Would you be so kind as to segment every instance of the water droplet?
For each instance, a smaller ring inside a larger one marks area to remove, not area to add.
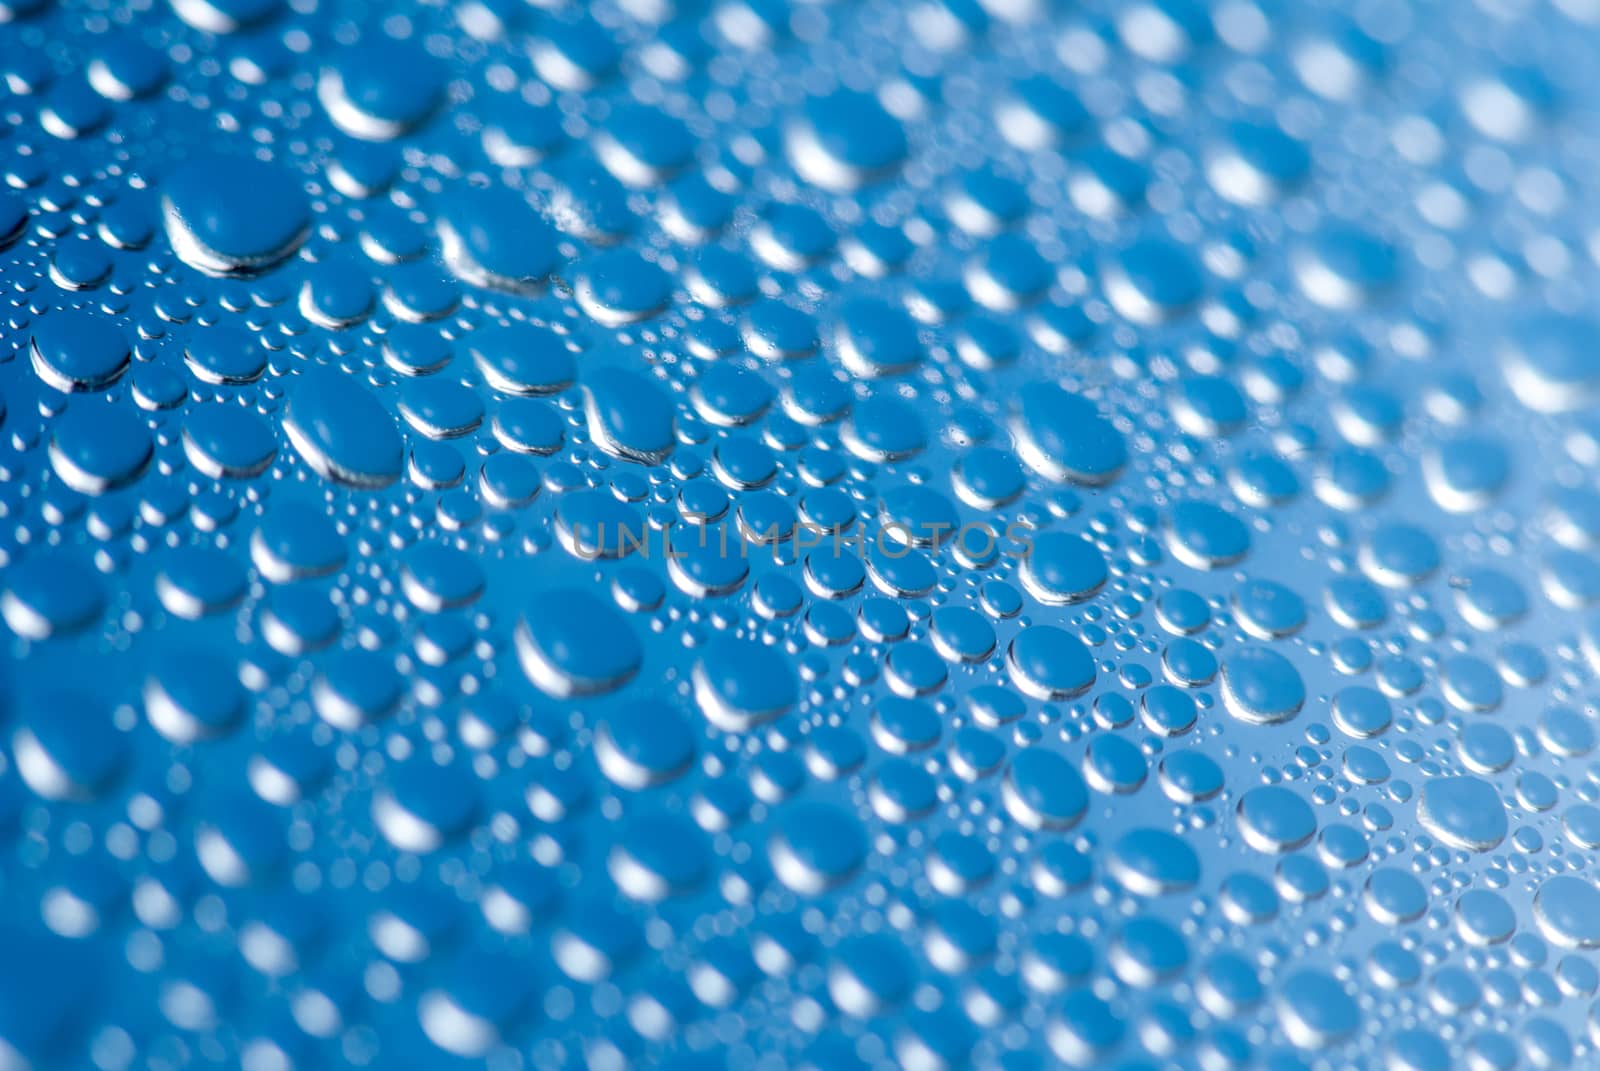
[[[528,679],[550,697],[561,699],[606,693],[620,688],[637,674],[643,661],[643,650],[627,621],[615,608],[581,589],[556,589],[540,593],[526,604],[516,637],[518,655]]]
[[[1508,831],[1508,819],[1499,794],[1489,782],[1470,775],[1432,778],[1424,784],[1417,808],[1418,819],[1427,830],[1451,846],[1475,852],[1489,851],[1501,843]]]
[[[293,254],[309,234],[311,222],[310,206],[301,181],[285,167],[243,157],[206,157],[187,161],[170,176],[162,187],[162,204],[167,234],[174,251],[186,264],[208,274],[221,275],[264,271]]]
[[[360,488],[382,488],[394,482],[401,475],[404,446],[392,417],[374,397],[352,377],[324,367],[305,370],[293,391],[284,419],[284,431],[300,456],[316,473],[334,482]]]

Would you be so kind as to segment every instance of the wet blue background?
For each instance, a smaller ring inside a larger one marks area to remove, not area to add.
[[[1449,3],[654,2],[420,5],[219,0],[116,4],[0,2],[0,1067],[716,1067],[1584,1067],[1594,1061],[1600,776],[1592,763],[1600,527],[1593,57],[1600,11],[1592,1]],[[1027,531],[1027,557],[919,535],[953,527]]]

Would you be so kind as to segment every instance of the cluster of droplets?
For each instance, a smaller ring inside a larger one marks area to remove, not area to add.
[[[1600,821],[1592,681],[1600,663],[1599,323],[1587,312],[1600,240],[1581,234],[1600,127],[1583,100],[1600,6],[1387,2],[1350,15],[1242,0],[1106,0],[1062,10],[1029,0],[793,5],[754,0],[529,5],[478,0],[396,14],[359,1],[172,0],[170,8],[0,0],[0,642],[0,1066],[187,1067],[849,1067],[1564,1068],[1596,1058]]]

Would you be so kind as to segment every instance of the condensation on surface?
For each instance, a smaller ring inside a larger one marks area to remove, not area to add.
[[[9,1068],[854,1068],[1555,1069],[1596,1064],[1600,825],[1594,674],[1600,671],[1600,339],[1594,69],[1600,10],[1591,0],[1298,4],[1243,0],[868,0],[862,3],[479,0],[391,9],[357,0],[0,1],[0,1067]]]

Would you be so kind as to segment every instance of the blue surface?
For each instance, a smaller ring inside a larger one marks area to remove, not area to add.
[[[387,9],[357,0],[0,1],[0,1069],[865,1068],[1593,1068],[1600,1039],[1600,767],[1594,759],[1600,641],[1600,352],[1595,0],[1381,0],[1353,5],[1242,0],[870,0],[860,3],[473,0]]]

